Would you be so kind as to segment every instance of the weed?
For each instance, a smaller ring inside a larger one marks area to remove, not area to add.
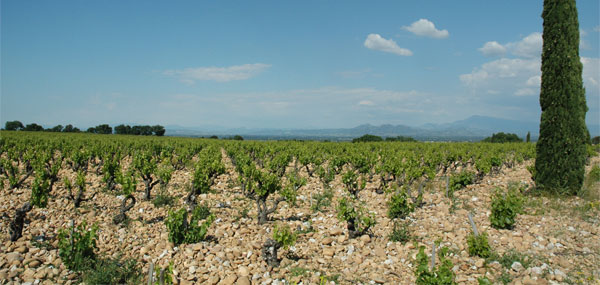
[[[492,252],[488,241],[488,237],[486,231],[476,236],[472,233],[467,237],[468,251],[470,256],[478,256],[484,258],[486,258],[490,256]]]
[[[501,193],[500,189],[497,191],[492,199],[490,220],[492,227],[499,229],[512,229],[514,226],[517,214],[521,213],[524,200],[519,191],[514,187],[509,187],[508,193]]]
[[[403,244],[407,242],[411,239],[411,236],[408,227],[409,226],[408,222],[404,221],[405,222],[394,221],[394,225],[392,231],[388,237],[389,240],[395,242],[400,242]]]

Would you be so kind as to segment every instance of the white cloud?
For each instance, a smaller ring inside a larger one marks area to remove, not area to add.
[[[363,100],[359,102],[358,105],[367,106],[371,106],[375,105],[375,103],[369,100]]]
[[[521,88],[523,89],[519,89],[513,94],[516,96],[529,96],[539,94],[535,92],[537,91],[531,88]]]
[[[404,56],[411,56],[413,55],[411,51],[407,49],[399,47],[396,42],[390,39],[386,39],[382,37],[378,34],[369,34],[364,42],[364,46],[370,49],[382,51]]]
[[[180,70],[167,70],[163,74],[178,77],[183,82],[191,84],[198,80],[225,82],[236,80],[244,80],[255,76],[271,66],[270,64],[257,63],[253,64],[248,64],[225,67],[204,67],[188,68]]]
[[[491,62],[485,63],[480,67],[475,69],[473,72],[460,75],[460,79],[465,85],[475,87],[485,84],[487,81],[496,79],[524,77],[529,78],[539,73],[540,67],[540,59],[514,59],[502,58]]]
[[[420,36],[425,36],[440,39],[449,37],[449,32],[446,30],[438,30],[432,22],[426,19],[420,19],[414,22],[409,26],[405,26],[402,28],[413,33]]]
[[[484,56],[490,57],[497,56],[501,56],[505,54],[507,49],[502,45],[495,41],[485,42],[484,46],[478,49]]]
[[[541,76],[533,76],[529,78],[528,78],[526,82],[526,85],[529,86],[539,87],[541,83]]]
[[[506,44],[506,46],[513,55],[521,57],[531,58],[540,57],[541,55],[543,41],[542,38],[542,34],[538,32],[534,32],[519,41]]]
[[[584,81],[584,84],[588,93],[592,91],[597,94],[600,93],[599,87],[600,75],[600,58],[581,57],[580,60],[583,65],[583,72],[582,76]]]

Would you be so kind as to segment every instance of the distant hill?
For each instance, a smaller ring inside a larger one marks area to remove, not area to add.
[[[416,127],[386,124],[378,126],[365,124],[352,128],[320,129],[258,129],[244,128],[228,129],[215,126],[194,128],[174,126],[167,126],[167,135],[176,136],[194,136],[198,137],[216,135],[220,137],[226,137],[234,135],[241,135],[249,139],[286,139],[337,140],[345,141],[368,134],[384,137],[409,136],[421,141],[479,141],[497,132],[514,133],[523,139],[529,131],[533,140],[537,140],[538,134],[539,122],[529,122],[483,116],[472,116],[463,120],[442,124],[427,124]],[[600,134],[600,125],[589,125],[591,136],[596,136]]]

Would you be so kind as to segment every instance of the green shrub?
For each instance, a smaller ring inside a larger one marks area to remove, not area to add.
[[[493,228],[500,229],[512,229],[515,223],[516,216],[522,211],[523,199],[520,194],[518,188],[511,187],[507,193],[502,193],[498,190],[492,198],[490,221]]]
[[[173,284],[173,262],[171,261],[167,267],[163,269],[163,279],[164,283],[160,284],[160,282],[161,268],[157,267],[154,268],[155,272],[154,283],[155,285],[172,284]]]
[[[468,171],[464,171],[459,174],[451,176],[450,178],[449,185],[449,189],[452,193],[457,190],[459,190],[473,183],[474,178],[474,174]]]
[[[388,202],[388,217],[392,219],[397,218],[404,218],[410,214],[414,210],[414,206],[410,203],[408,194],[403,188],[402,190],[391,196]]]
[[[588,175],[588,179],[593,182],[600,182],[600,166],[598,165],[594,165],[590,171]]]
[[[449,250],[445,247],[441,248],[438,253],[438,259],[436,262],[437,266],[430,270],[430,261],[429,257],[425,252],[425,247],[420,245],[417,257],[417,264],[415,272],[416,278],[416,284],[422,285],[447,284],[456,284],[454,281],[455,275],[452,269],[453,265],[451,261],[446,258]]]
[[[85,271],[82,276],[82,281],[86,284],[140,284],[143,277],[141,270],[136,260],[130,259],[123,261],[112,259],[100,259],[94,263],[93,267]]]
[[[392,231],[388,237],[389,240],[395,242],[400,242],[404,244],[405,243],[409,241],[411,237],[410,234],[408,227],[408,223],[404,222],[394,221],[394,225]]]
[[[297,238],[297,234],[292,232],[289,226],[287,225],[283,226],[277,225],[275,225],[273,232],[273,239],[277,242],[278,242],[281,248],[286,249],[295,244]]]
[[[203,216],[204,218],[205,214],[203,207],[200,206],[195,209],[189,222],[187,219],[187,211],[183,208],[178,211],[169,211],[168,217],[165,224],[169,232],[169,241],[170,241],[177,245],[184,243],[196,243],[204,240],[206,236],[209,227],[216,217],[210,213],[200,226],[198,223]]]
[[[153,200],[152,202],[155,207],[171,206],[175,204],[176,198],[163,191],[160,191]]]
[[[31,200],[32,205],[42,208],[46,208],[48,201],[48,195],[50,191],[50,181],[43,175],[36,175],[36,176],[32,185]]]
[[[59,232],[58,239],[59,255],[67,268],[76,271],[81,271],[92,264],[96,256],[94,252],[96,248],[96,242],[98,226],[94,224],[89,231],[85,220],[75,229],[73,225],[68,229],[61,229]]]
[[[318,193],[313,196],[314,202],[311,206],[311,209],[313,212],[322,211],[324,207],[327,207],[331,205],[331,200],[333,197],[333,192],[330,188],[326,188],[322,193]]]
[[[376,224],[375,216],[371,213],[368,213],[365,208],[358,206],[353,205],[352,202],[345,198],[342,198],[339,202],[337,209],[337,216],[339,220],[347,222],[347,227],[351,238],[362,235],[368,232],[372,226]]]
[[[487,258],[491,255],[492,251],[488,241],[488,236],[486,232],[484,232],[476,236],[472,233],[467,237],[468,251],[469,255],[474,256],[478,256],[483,258]]]

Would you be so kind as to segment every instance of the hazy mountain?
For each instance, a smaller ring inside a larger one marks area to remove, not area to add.
[[[416,127],[386,124],[378,126],[365,124],[352,128],[320,129],[270,129],[266,128],[260,129],[243,128],[227,129],[216,126],[191,128],[189,127],[167,126],[167,135],[176,136],[202,136],[207,137],[213,135],[224,137],[235,135],[241,135],[250,139],[285,139],[348,140],[367,134],[375,135],[384,137],[409,136],[419,140],[432,141],[478,141],[497,132],[514,133],[523,139],[529,131],[533,140],[537,139],[538,135],[539,122],[528,122],[483,116],[472,116],[463,120],[442,124],[426,124]],[[600,125],[589,125],[591,136],[597,136],[600,132]]]

